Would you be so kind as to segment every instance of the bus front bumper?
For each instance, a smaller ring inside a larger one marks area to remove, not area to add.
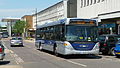
[[[93,54],[98,55],[99,53],[99,49],[90,50],[88,51],[84,51],[76,50],[66,49],[65,51],[65,55],[76,54]]]

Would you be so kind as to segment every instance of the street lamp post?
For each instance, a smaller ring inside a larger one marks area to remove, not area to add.
[[[35,37],[36,39],[37,31],[37,7],[35,12],[36,22],[36,28],[35,33]]]
[[[36,19],[36,30],[37,28],[37,7],[36,9],[36,13],[35,11]]]

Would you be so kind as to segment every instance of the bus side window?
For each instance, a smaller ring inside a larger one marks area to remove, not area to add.
[[[61,26],[61,31],[60,31],[61,33],[60,37],[61,36],[60,38],[63,42],[65,40],[65,36],[64,33],[65,35],[65,30],[64,26],[65,25]]]
[[[58,26],[56,26],[55,30],[56,40],[60,40],[60,27]]]

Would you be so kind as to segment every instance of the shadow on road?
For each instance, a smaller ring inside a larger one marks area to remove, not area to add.
[[[0,65],[5,65],[10,63],[10,61],[0,61]]]
[[[26,47],[22,45],[20,46],[11,46],[14,47]]]
[[[101,59],[102,57],[103,56],[95,55],[69,55],[65,56],[60,56],[61,58],[70,59]]]

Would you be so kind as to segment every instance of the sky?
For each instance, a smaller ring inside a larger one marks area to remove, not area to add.
[[[31,15],[35,13],[35,9],[37,8],[38,12],[44,9],[57,3],[58,2],[63,1],[61,0],[0,0],[0,22],[1,20],[1,19],[6,18],[10,18],[8,17],[15,18],[20,18],[25,15]],[[6,24],[2,22],[1,22],[0,23],[2,26]]]

